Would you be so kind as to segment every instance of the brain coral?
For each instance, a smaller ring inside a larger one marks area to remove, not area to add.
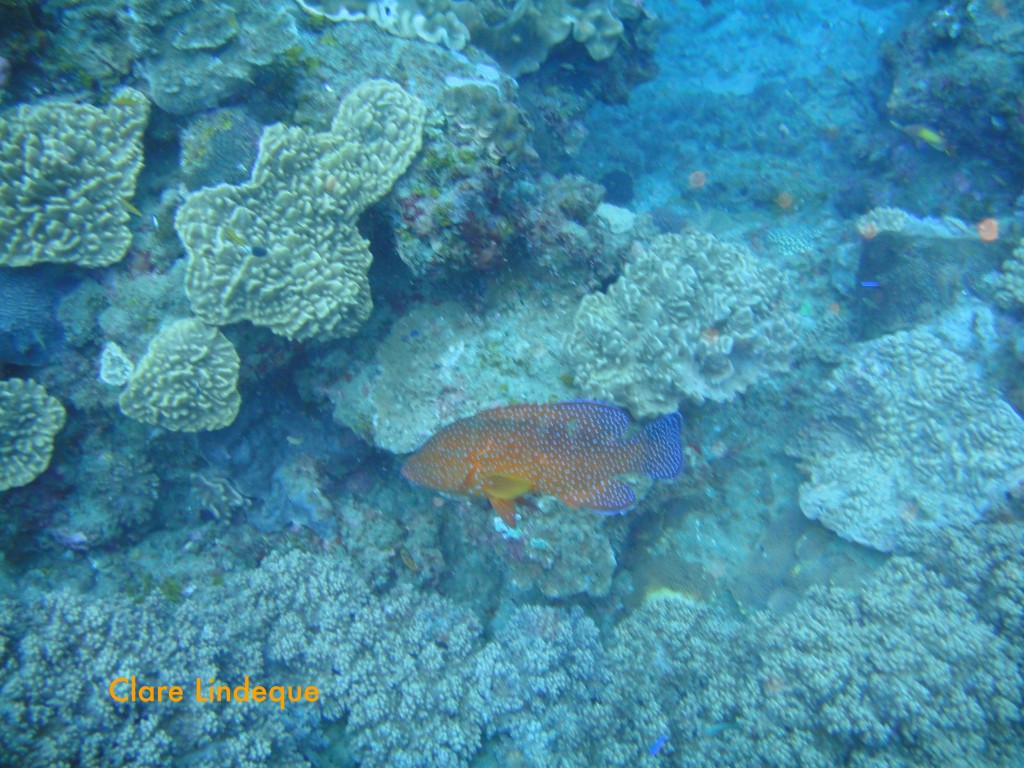
[[[19,106],[0,117],[0,266],[25,266],[41,262],[74,263],[85,267],[104,266],[117,262],[125,255],[131,240],[127,202],[134,196],[135,182],[142,165],[142,136],[147,123],[149,106],[143,94],[125,87],[116,93],[107,108],[57,101]]]
[[[773,267],[758,262],[746,248],[722,242],[707,234],[692,233],[685,235],[664,235],[654,238],[647,248],[638,249],[620,277],[606,292],[587,295],[579,306],[566,348],[578,383],[587,393],[628,406],[636,416],[645,417],[676,409],[680,399],[727,401],[770,372],[786,368],[794,340],[794,321],[791,314],[776,308],[782,289],[782,278]]]
[[[65,410],[57,399],[47,394],[45,388],[30,380],[11,379],[0,382],[0,491],[28,484],[47,468],[52,453],[54,436],[61,430],[65,420]]]
[[[842,537],[884,551],[892,550],[912,532],[958,523],[967,524],[979,518],[995,495],[1024,480],[1024,422],[996,393],[984,387],[963,360],[930,331],[923,329],[896,333],[859,345],[828,379],[815,404],[812,420],[795,448],[811,478],[800,489],[800,505],[806,517],[817,519]]]
[[[371,79],[353,90],[341,103],[329,131],[320,134],[278,124],[265,129],[250,180],[238,186],[223,184],[192,193],[178,211],[175,224],[189,254],[185,285],[194,312],[217,325],[249,320],[291,339],[332,338],[354,334],[369,315],[372,306],[366,274],[372,259],[367,242],[358,232],[355,221],[366,206],[383,196],[407,167],[421,146],[425,107],[394,83]]]
[[[178,321],[160,331],[151,341],[146,352],[140,360],[120,397],[120,408],[125,415],[142,422],[157,425],[173,431],[191,432],[217,429],[230,425],[237,415],[241,402],[237,387],[240,360],[233,346],[218,330],[193,318]]]

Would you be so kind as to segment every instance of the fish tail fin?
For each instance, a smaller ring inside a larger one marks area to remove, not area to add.
[[[679,412],[674,412],[660,417],[646,426],[634,439],[639,449],[637,453],[638,465],[636,469],[653,479],[670,479],[676,477],[681,470],[683,458],[681,438],[682,418]]]

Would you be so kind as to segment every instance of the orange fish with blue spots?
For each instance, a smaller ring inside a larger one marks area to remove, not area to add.
[[[588,507],[604,513],[620,513],[636,501],[633,489],[620,477],[625,474],[642,474],[654,479],[675,477],[682,467],[681,418],[677,412],[659,418],[640,430],[634,429],[628,412],[616,406],[585,400],[549,404],[504,406],[487,410],[444,427],[406,461],[401,472],[409,481],[443,492],[487,497],[504,523],[514,528],[516,499],[527,493],[554,495],[571,507]]]

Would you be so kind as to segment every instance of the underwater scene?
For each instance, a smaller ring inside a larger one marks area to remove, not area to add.
[[[0,0],[0,767],[131,766],[572,768],[578,766],[1012,768],[1024,765],[1024,0]]]

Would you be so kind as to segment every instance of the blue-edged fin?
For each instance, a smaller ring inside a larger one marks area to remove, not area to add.
[[[647,425],[633,440],[638,450],[636,469],[652,479],[670,479],[676,477],[681,470],[683,457],[681,440],[682,416],[677,412],[664,415]]]
[[[618,480],[609,479],[589,488],[576,490],[561,497],[562,501],[572,507],[587,507],[599,512],[610,514],[620,513],[634,503],[636,499],[633,489],[628,485]]]

